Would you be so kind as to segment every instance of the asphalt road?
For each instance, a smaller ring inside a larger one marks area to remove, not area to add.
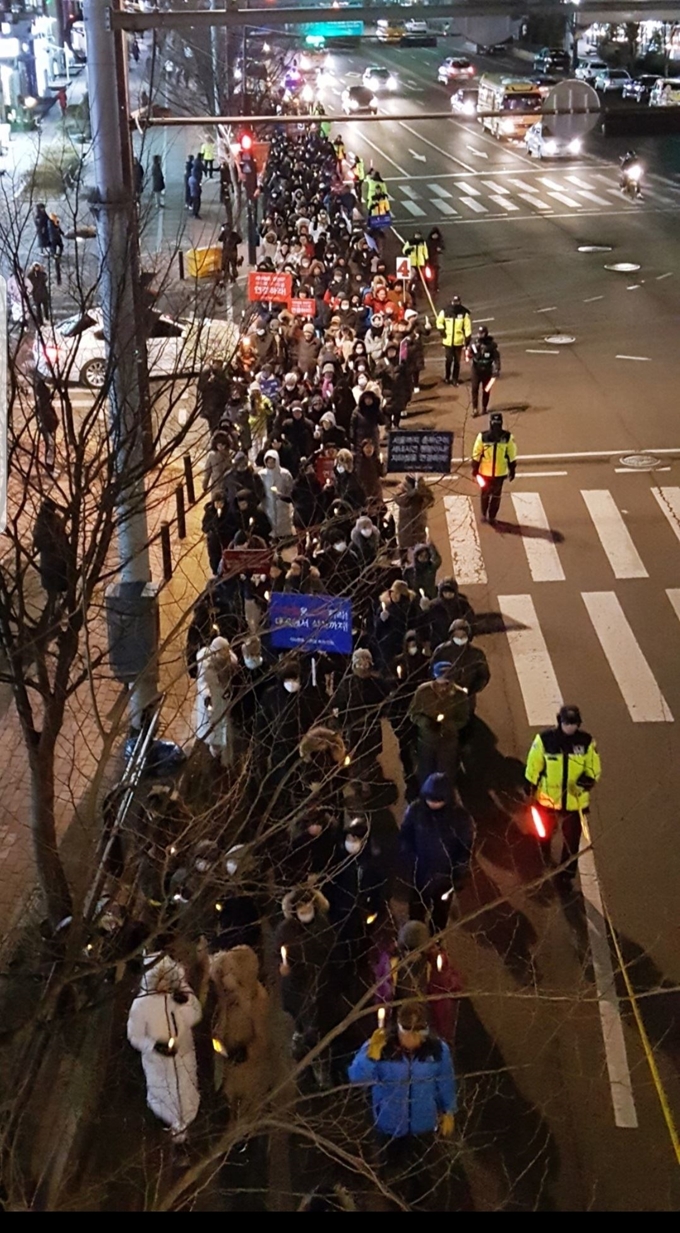
[[[473,1187],[509,1204],[624,1210],[678,1206],[673,1152],[599,904],[598,885],[606,899],[633,986],[638,994],[671,1106],[680,1111],[675,987],[680,978],[676,901],[680,862],[675,834],[680,777],[680,591],[680,431],[676,425],[680,146],[675,138],[635,141],[647,168],[644,201],[630,204],[618,191],[618,156],[629,143],[591,134],[578,161],[537,164],[519,147],[498,143],[474,121],[395,121],[389,114],[446,109],[449,89],[436,84],[436,64],[454,49],[443,43],[438,50],[374,49],[365,56],[337,58],[326,101],[335,110],[343,84],[356,82],[366,63],[383,63],[399,75],[401,90],[380,100],[385,124],[348,123],[342,136],[386,178],[400,238],[439,225],[447,242],[438,307],[456,290],[477,322],[486,321],[501,347],[504,370],[493,397],[524,454],[543,457],[520,465],[518,479],[504,497],[500,530],[482,524],[467,465],[442,482],[429,529],[477,611],[490,614],[481,640],[494,674],[478,711],[483,725],[462,786],[478,820],[479,842],[475,879],[463,907],[474,916],[451,937],[471,992],[469,1031],[459,1035],[459,1063],[469,1076],[479,1072],[480,1101],[468,1101],[467,1140],[482,1171]],[[553,722],[559,699],[577,702],[602,751],[604,774],[591,811],[594,856],[582,856],[581,876],[589,914],[532,883],[542,870],[533,839],[521,834],[515,802],[524,757],[534,731]],[[471,420],[467,385],[453,391],[437,381],[440,360],[436,333],[430,343],[430,373],[407,425],[454,428],[456,457],[466,457],[484,420]],[[624,467],[623,456],[656,450],[657,468],[640,472]],[[625,274],[604,268],[620,261],[640,267]],[[579,245],[611,246],[611,252],[578,253]],[[560,347],[545,340],[558,333],[574,340]],[[515,1190],[503,1178],[524,1178]]]

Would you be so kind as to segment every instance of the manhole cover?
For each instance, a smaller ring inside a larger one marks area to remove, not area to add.
[[[616,272],[629,273],[635,272],[641,268],[640,264],[623,262],[609,265],[607,264],[603,267],[607,270]]]
[[[661,460],[650,454],[633,454],[620,459],[621,465],[631,469],[646,470],[650,470],[659,465]]]
[[[554,345],[568,345],[573,344],[576,340],[575,336],[573,336],[566,334],[554,334],[544,338],[544,342]]]
[[[577,251],[581,253],[590,253],[609,252],[613,251],[613,246],[603,245],[579,245]]]

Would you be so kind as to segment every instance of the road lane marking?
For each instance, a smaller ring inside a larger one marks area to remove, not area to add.
[[[481,194],[478,189],[466,182],[461,180],[456,182],[455,187],[464,191],[469,196],[480,196]]]
[[[673,722],[673,717],[614,592],[582,592],[583,601],[631,718],[635,722]]]
[[[488,181],[486,180],[481,182],[484,187],[492,189],[495,193],[504,194],[508,194],[510,190],[503,185],[500,185],[493,181]]]
[[[544,202],[540,199],[528,193],[520,193],[517,195],[538,210],[549,210],[552,208],[549,204]]]
[[[558,354],[557,350],[537,349],[526,349],[526,354],[552,355],[556,355]]]
[[[552,470],[550,471],[539,471],[519,472],[516,476],[516,481],[524,479],[529,480],[540,477],[566,476],[569,473],[565,470]]]
[[[584,299],[583,302],[586,303],[591,303],[605,299],[603,295],[597,295],[599,296],[589,297]]]
[[[367,137],[362,130],[359,135],[361,140],[377,153],[382,161],[390,164],[407,180],[411,178],[408,172],[390,157],[378,146]]]
[[[535,311],[538,314],[550,312],[557,311],[557,306],[546,307]]]
[[[403,195],[411,199],[418,200],[420,199],[420,194],[414,191],[411,187],[407,185],[401,186],[401,191]]]
[[[642,362],[651,362],[651,357],[636,356],[630,355],[617,354],[615,358],[617,359],[624,360]]]
[[[598,1004],[615,1124],[619,1128],[636,1128],[638,1123],[619,1001],[616,991],[616,985],[593,849],[582,833],[578,864],[582,895],[584,902],[589,941],[598,1000]]]
[[[578,189],[577,191],[578,195],[591,201],[600,206],[606,206],[609,204],[604,198],[600,197],[588,190]]]
[[[675,535],[680,541],[680,487],[662,487],[651,489],[652,493]]]
[[[680,621],[680,589],[674,588],[668,588],[666,591],[667,596],[672,605],[676,615]]]
[[[465,205],[477,213],[489,213],[488,208],[482,205],[475,198],[463,196],[459,199],[460,203]]]
[[[476,324],[480,324],[495,321],[495,317],[480,318],[475,315],[475,320]]]
[[[466,143],[466,148],[472,153],[476,156],[484,159],[488,159],[488,153],[481,151],[474,147]]]
[[[480,543],[472,498],[468,496],[451,495],[444,497],[444,503],[454,575],[460,585],[486,584],[488,580]]]
[[[450,199],[452,198],[452,194],[447,190],[437,183],[431,183],[430,188],[431,192],[440,197]]]
[[[424,217],[427,212],[414,202],[409,200],[404,200],[401,204],[403,208],[407,210],[413,217]]]
[[[565,178],[571,183],[576,185],[576,186],[584,189],[588,189],[590,182],[584,181],[577,176],[572,174],[568,174]]]
[[[580,208],[580,203],[563,193],[549,190],[547,195],[574,209]]]
[[[510,178],[509,181],[512,185],[523,189],[531,193],[536,192],[536,186],[535,182],[530,182],[528,183],[524,180],[516,178]]]
[[[522,694],[529,725],[541,727],[554,724],[554,717],[562,703],[562,696],[538,619],[531,595],[498,596],[498,604],[504,621],[507,638]]]
[[[426,156],[422,155],[415,151],[411,148],[409,148],[408,151],[416,161],[426,162]]]
[[[603,548],[617,579],[646,578],[648,574],[640,557],[621,514],[609,490],[581,490],[581,494],[592,520]]]
[[[453,208],[446,200],[435,198],[431,200],[432,206],[436,207],[443,215],[450,216],[458,215],[458,211]]]
[[[506,197],[490,194],[490,199],[507,211],[518,211],[519,207]]]
[[[398,121],[400,126],[424,143],[428,145],[446,158],[462,167],[465,171],[470,173],[474,172],[474,168],[434,143],[402,121]]]
[[[656,277],[656,281],[661,281],[673,276],[672,272],[668,272]]]
[[[522,536],[522,542],[533,581],[540,582],[565,581],[565,576],[555,544],[552,538],[549,524],[541,498],[538,493],[522,492],[512,492],[511,497],[519,526],[543,532],[541,536]]]

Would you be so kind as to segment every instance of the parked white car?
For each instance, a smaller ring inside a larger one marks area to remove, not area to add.
[[[680,106],[680,79],[676,78],[659,78],[653,87],[649,99],[649,105],[657,107],[667,106]]]
[[[238,344],[239,334],[237,327],[231,322],[209,319],[176,319],[154,312],[147,343],[149,376],[153,378],[195,373],[217,357],[229,361]],[[61,379],[97,390],[103,387],[107,378],[106,352],[102,310],[97,308],[54,325],[46,325],[34,342],[34,360],[37,370],[48,380]]]
[[[604,93],[622,92],[625,83],[632,80],[630,73],[626,70],[622,69],[612,69],[608,68],[598,73],[593,83],[597,91]]]
[[[551,159],[576,157],[582,152],[582,142],[578,137],[567,141],[561,140],[552,135],[543,121],[539,121],[528,129],[525,135],[524,142],[529,155],[539,159],[549,158]]]

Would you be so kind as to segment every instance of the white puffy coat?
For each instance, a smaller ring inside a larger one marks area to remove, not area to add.
[[[178,1003],[171,992],[148,991],[143,987],[132,1003],[127,1024],[127,1033],[130,1044],[140,1052],[147,1086],[147,1103],[154,1114],[177,1134],[183,1133],[196,1117],[200,1103],[197,1075],[197,1065],[192,1028],[201,1020],[202,1010],[197,998],[183,980],[180,993],[187,998],[186,1002]],[[174,1056],[169,1057],[155,1051],[156,1043],[166,1044],[173,1038],[177,1047]]]

